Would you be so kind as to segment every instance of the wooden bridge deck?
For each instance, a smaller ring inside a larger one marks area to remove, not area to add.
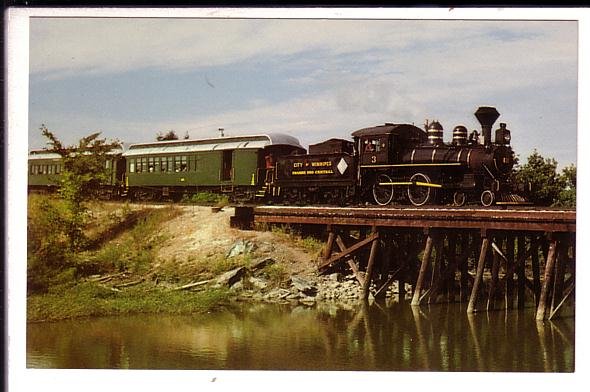
[[[303,224],[369,226],[388,227],[454,228],[528,231],[559,232],[576,232],[576,212],[571,210],[491,209],[445,208],[390,208],[362,207],[354,208],[262,206],[252,209],[254,223],[280,223]]]

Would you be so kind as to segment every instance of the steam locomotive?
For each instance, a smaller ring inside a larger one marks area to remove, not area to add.
[[[496,204],[525,204],[525,199],[515,193],[515,187],[511,180],[511,174],[514,163],[514,154],[510,145],[511,135],[505,123],[501,123],[492,141],[492,126],[500,115],[494,107],[479,107],[474,114],[480,123],[483,142],[479,142],[479,133],[474,131],[468,136],[467,128],[461,125],[454,127],[452,143],[443,143],[443,127],[437,122],[426,123],[425,131],[411,124],[396,124],[392,123],[361,129],[352,133],[353,141],[333,139],[309,147],[309,154],[285,156],[278,158],[272,180],[267,183],[272,196],[290,203],[335,203],[346,205],[357,202],[371,201],[379,205],[387,205],[391,203],[409,203],[415,206],[430,204],[451,204],[458,206],[475,202],[487,207]]]
[[[430,204],[452,204],[456,206],[477,202],[484,206],[525,203],[524,198],[515,194],[510,175],[514,164],[514,154],[510,145],[510,132],[502,122],[492,141],[492,126],[500,115],[494,107],[481,107],[474,113],[481,125],[482,143],[476,130],[470,136],[462,124],[454,128],[452,143],[443,143],[443,127],[437,122],[426,123],[424,130],[411,124],[386,124],[358,130],[352,133],[352,140],[332,139],[311,146],[307,152],[294,137],[282,134],[264,134],[213,138],[201,140],[181,140],[134,144],[125,151],[117,151],[108,156],[105,167],[111,171],[110,180],[99,193],[110,198],[125,197],[134,200],[157,200],[165,198],[180,200],[184,196],[206,191],[226,194],[236,202],[357,205],[371,202],[380,205],[395,203],[409,203],[415,206]],[[29,190],[56,189],[62,168],[59,156],[49,151],[32,151],[29,157]]]

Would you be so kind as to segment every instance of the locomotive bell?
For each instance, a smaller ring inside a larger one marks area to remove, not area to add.
[[[443,143],[443,129],[442,125],[438,122],[437,121],[433,121],[429,126],[427,131],[428,137],[428,143],[432,145],[441,144]]]
[[[491,143],[491,132],[492,126],[499,116],[500,115],[497,110],[493,107],[479,107],[474,114],[480,123],[482,127],[482,134],[484,138],[484,145],[489,146]]]
[[[452,144],[455,145],[460,145],[458,146],[465,145],[467,142],[467,134],[468,132],[466,127],[462,125],[458,125],[453,129],[453,133]]]

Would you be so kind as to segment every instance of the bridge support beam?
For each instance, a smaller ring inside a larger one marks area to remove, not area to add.
[[[427,238],[424,252],[422,258],[421,264],[417,281],[414,288],[413,297],[411,303],[412,306],[419,306],[421,301],[421,291],[423,286],[429,263],[434,241],[433,234],[429,233]]]
[[[549,291],[553,276],[556,256],[556,241],[552,240],[550,244],[545,269],[545,273],[544,280],[539,300],[539,304],[537,308],[536,317],[537,320],[544,320],[546,311],[547,301]]]
[[[485,261],[487,254],[489,244],[489,240],[487,236],[484,236],[483,238],[479,256],[476,273],[467,309],[467,313],[472,313],[476,311],[476,303],[480,287],[483,283],[483,276]]]
[[[375,264],[375,260],[379,243],[378,239],[378,235],[376,227],[373,227],[371,236],[376,236],[377,238],[371,242],[371,246],[370,253],[367,265],[365,280],[363,286],[362,298],[365,302],[368,300],[369,292],[372,279],[374,266]]]

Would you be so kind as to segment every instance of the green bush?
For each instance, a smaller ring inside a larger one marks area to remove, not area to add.
[[[262,275],[266,277],[270,281],[273,286],[280,286],[286,282],[287,282],[289,278],[289,274],[286,270],[284,266],[280,264],[272,264],[272,265],[265,267],[262,272]]]
[[[209,192],[200,192],[198,193],[184,196],[182,202],[185,203],[206,206],[215,206],[222,207],[229,204],[229,200],[227,196]]]
[[[27,287],[29,292],[45,292],[62,269],[66,268],[71,263],[73,256],[68,245],[69,240],[67,235],[66,218],[67,210],[62,200],[39,195],[33,195],[29,197],[27,227]]]

